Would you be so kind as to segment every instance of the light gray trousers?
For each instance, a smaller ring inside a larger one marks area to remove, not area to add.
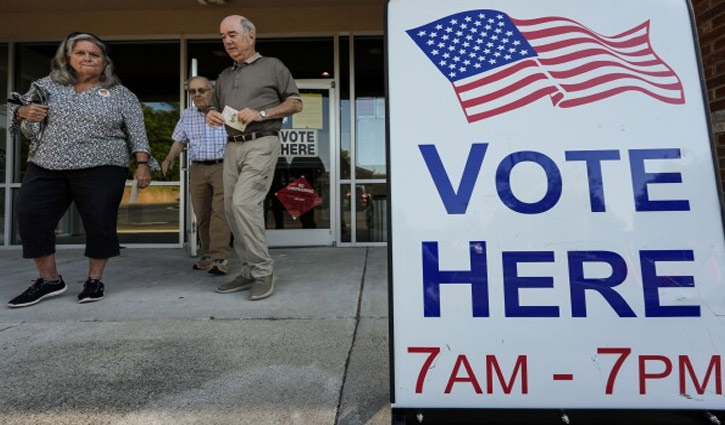
[[[224,162],[224,199],[225,211],[234,239],[234,248],[242,264],[242,276],[256,278],[271,275],[273,271],[273,261],[269,253],[266,239],[263,202],[270,188],[281,147],[280,139],[276,136],[268,136],[246,142],[228,142],[226,148]]]

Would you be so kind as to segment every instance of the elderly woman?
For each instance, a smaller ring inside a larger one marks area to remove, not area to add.
[[[24,258],[33,258],[39,274],[38,279],[24,292],[9,302],[10,307],[30,306],[46,298],[63,293],[67,288],[56,267],[55,252],[55,230],[60,219],[74,200],[82,219],[86,233],[85,255],[89,260],[88,277],[78,298],[80,303],[100,300],[104,295],[103,272],[109,258],[120,254],[116,228],[118,209],[122,198],[129,165],[129,154],[135,157],[137,168],[134,176],[140,189],[147,187],[151,180],[149,161],[153,161],[145,131],[142,109],[136,96],[121,84],[114,72],[106,45],[95,35],[84,33],[72,33],[61,43],[51,63],[50,75],[34,82],[29,92],[21,96],[16,94],[16,103],[10,103],[11,131],[21,130],[31,140],[27,168],[17,200],[19,226]]]

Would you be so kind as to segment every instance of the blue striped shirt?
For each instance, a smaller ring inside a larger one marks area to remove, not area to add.
[[[187,145],[189,158],[193,161],[203,161],[223,159],[227,140],[227,135],[224,126],[212,127],[206,124],[204,113],[194,106],[191,106],[183,111],[180,119],[176,126],[172,135],[173,140]]]

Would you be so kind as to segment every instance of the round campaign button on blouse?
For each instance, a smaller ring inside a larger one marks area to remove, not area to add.
[[[109,90],[105,89],[99,89],[97,93],[102,97],[109,97],[110,95],[110,94]]]

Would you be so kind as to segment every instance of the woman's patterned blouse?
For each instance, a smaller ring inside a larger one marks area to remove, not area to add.
[[[16,111],[22,105],[10,104],[9,116],[11,117],[10,130],[14,133],[19,126],[23,132],[31,141],[27,160],[45,169],[57,170],[80,169],[106,165],[129,167],[129,155],[136,152],[151,152],[145,129],[142,108],[136,96],[125,87],[119,84],[107,89],[95,87],[77,94],[73,85],[60,85],[45,77],[37,81],[23,97],[27,99],[37,98],[36,85],[46,92],[48,110],[39,141],[37,136],[41,126],[16,118]]]

